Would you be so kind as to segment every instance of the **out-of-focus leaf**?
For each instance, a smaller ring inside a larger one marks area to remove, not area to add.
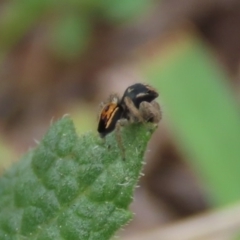
[[[67,5],[68,7],[69,8],[75,10],[73,11],[77,10],[82,13],[86,14],[90,13],[87,11],[91,11],[97,8],[98,8],[99,4],[100,6],[102,1],[94,0],[66,0],[62,2],[56,2],[56,5],[57,7],[61,6],[66,8]]]
[[[75,127],[78,134],[82,134],[87,131],[97,130],[96,129],[96,127],[98,119],[96,112],[93,107],[92,108],[89,104],[79,103],[79,101],[76,105],[72,106],[72,107],[69,112],[71,112],[71,116],[75,124]]]
[[[3,13],[1,14],[0,21],[0,53],[4,52],[10,47],[19,41],[21,37],[25,34],[48,9],[49,5],[52,1],[42,0],[43,1],[37,0],[24,0],[22,1],[14,1],[10,3],[5,4]]]
[[[132,19],[144,12],[148,8],[151,6],[152,2],[147,0],[134,0],[130,1],[126,0],[121,1],[113,0],[106,0],[102,1],[102,9],[103,7],[104,17],[105,17],[112,21],[117,22],[121,22]]]
[[[71,59],[76,57],[84,51],[87,47],[90,40],[91,32],[91,26],[87,18],[82,17],[72,12],[69,14],[64,15],[66,16],[62,16],[58,20],[53,26],[52,32],[51,47],[58,57],[65,59]]]
[[[233,97],[233,93],[228,84],[226,78],[220,68],[215,65],[213,60],[206,47],[197,41],[192,40],[186,44],[178,44],[177,52],[171,53],[163,59],[160,56],[151,63],[146,74],[158,87],[164,103],[164,116],[167,116],[173,130],[176,134],[179,142],[195,161],[193,163],[208,187],[211,195],[218,205],[225,204],[240,200],[240,190],[239,186],[240,178],[240,121],[239,110]]]
[[[2,170],[10,166],[12,162],[16,157],[16,155],[13,150],[14,149],[11,149],[1,138],[0,140],[0,172],[1,174]]]

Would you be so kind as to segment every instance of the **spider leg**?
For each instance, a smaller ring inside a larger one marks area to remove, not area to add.
[[[135,106],[133,102],[130,98],[126,96],[124,99],[124,103],[126,104],[127,108],[130,113],[128,117],[130,118],[130,122],[136,122],[136,121],[140,122],[144,122],[144,118],[142,117],[141,113]]]
[[[122,156],[122,159],[125,160],[125,151],[122,140],[121,131],[121,127],[124,126],[128,123],[127,119],[121,119],[117,121],[115,128],[115,132],[116,140]]]
[[[98,112],[96,118],[98,119],[96,119],[98,122],[101,115],[103,109],[106,104],[105,102],[101,102],[98,107]]]
[[[160,105],[155,101],[151,101],[153,102],[142,102],[139,107],[139,111],[145,121],[150,122],[157,123],[161,120],[162,116]]]

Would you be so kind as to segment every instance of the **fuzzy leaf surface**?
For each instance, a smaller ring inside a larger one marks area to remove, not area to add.
[[[68,240],[86,239],[93,240],[109,239],[116,231],[130,220],[132,215],[128,209],[133,196],[133,192],[142,168],[144,152],[153,129],[152,125],[133,124],[123,128],[121,134],[126,160],[122,159],[121,152],[122,150],[117,143],[115,133],[108,135],[104,143],[96,134],[90,133],[78,137],[73,124],[69,118],[64,118],[53,124],[38,146],[27,154],[16,164],[4,173],[0,180],[0,240],[22,240],[26,239],[43,240],[61,239]]]

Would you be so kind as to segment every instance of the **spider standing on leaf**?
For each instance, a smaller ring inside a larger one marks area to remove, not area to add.
[[[161,112],[159,104],[154,100],[159,96],[156,90],[150,86],[146,84],[136,83],[136,84],[129,86],[125,91],[121,99],[117,94],[112,94],[106,102],[101,104],[101,111],[99,115],[98,129],[97,129],[101,137],[103,138],[109,133],[116,129],[116,134],[119,146],[123,149],[121,141],[120,131],[120,127],[124,125],[128,122],[132,123],[135,122],[149,122],[158,123],[161,119]],[[124,159],[124,153],[123,156]]]

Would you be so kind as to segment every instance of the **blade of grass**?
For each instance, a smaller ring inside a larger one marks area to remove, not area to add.
[[[149,64],[146,73],[147,77],[158,87],[165,106],[164,115],[170,117],[168,119],[172,129],[176,135],[179,143],[195,161],[193,164],[198,168],[202,178],[208,186],[215,203],[219,205],[231,203],[240,199],[240,190],[239,186],[240,178],[240,118],[236,103],[233,98],[233,94],[221,69],[214,64],[209,53],[207,48],[201,43],[192,39],[189,43],[184,42],[178,46],[178,50],[173,54],[161,65],[162,59],[159,57]]]

